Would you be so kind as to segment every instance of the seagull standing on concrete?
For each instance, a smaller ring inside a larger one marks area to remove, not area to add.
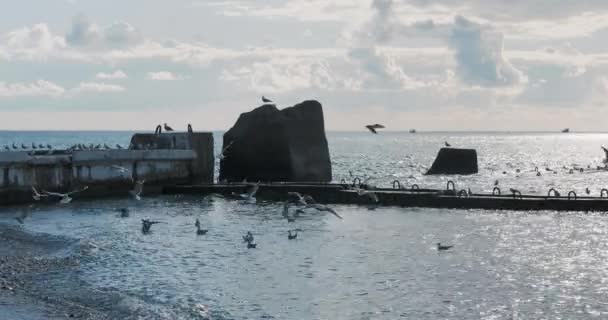
[[[73,199],[69,196],[72,194],[84,191],[88,189],[88,186],[84,186],[83,188],[79,190],[75,190],[67,193],[60,193],[44,191],[43,189],[43,194],[45,194],[49,196],[56,196],[61,198],[60,203],[62,204],[66,204],[71,203]]]
[[[376,128],[377,129],[381,129],[386,127],[380,124],[373,124],[371,125],[366,125],[365,127],[371,132],[375,134],[377,134]]]
[[[171,127],[166,124],[168,123],[164,123],[164,130],[168,132],[170,131],[174,131]]]
[[[116,148],[119,149],[123,149],[123,148],[120,144],[116,144]]]
[[[139,180],[135,182],[135,184],[134,189],[128,192],[134,197],[135,200],[141,200],[140,194],[141,195],[143,191],[143,187],[145,180]]]
[[[444,143],[446,147],[451,147],[451,146],[446,140]]]
[[[265,98],[267,97],[262,96],[262,101],[265,103],[273,102],[272,100]]]

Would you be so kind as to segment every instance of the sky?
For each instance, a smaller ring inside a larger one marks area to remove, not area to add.
[[[0,0],[3,16],[0,20],[0,104],[1,130],[153,130],[156,124],[165,122],[179,130],[191,123],[195,130],[227,130],[234,124],[239,114],[261,105],[262,94],[276,102],[279,109],[314,98],[323,104],[326,130],[361,130],[366,123],[382,123],[390,130],[442,130],[555,131],[567,127],[575,131],[606,131],[608,112],[608,2],[604,0],[285,0],[24,0],[16,1]]]

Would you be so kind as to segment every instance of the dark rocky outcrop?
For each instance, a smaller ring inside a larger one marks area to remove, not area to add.
[[[428,175],[439,174],[474,174],[478,172],[477,154],[475,149],[441,148],[436,158],[431,167],[426,174]]]
[[[274,104],[263,105],[249,112],[241,114],[234,126],[223,136],[224,156],[220,163],[220,180],[239,181],[246,179],[250,181],[283,181],[330,182],[332,177],[330,157],[327,140],[325,135],[323,111],[320,102],[310,100],[279,111]]]

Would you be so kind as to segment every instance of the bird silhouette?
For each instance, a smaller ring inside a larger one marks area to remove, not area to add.
[[[451,146],[446,140],[444,143],[446,147],[451,147]]]
[[[444,246],[439,243],[437,243],[437,250],[439,251],[443,251],[448,250],[454,246]]]
[[[168,123],[164,123],[164,130],[167,131],[174,131],[171,127],[166,124]]]
[[[288,239],[291,240],[296,239],[298,235],[297,232],[292,233],[290,229],[288,232]]]
[[[375,129],[381,129],[386,127],[380,124],[373,124],[371,125],[366,125],[365,127],[371,132],[375,134],[377,134],[377,130]]]
[[[264,96],[262,96],[262,101],[265,103],[273,102],[272,100],[268,99]]]

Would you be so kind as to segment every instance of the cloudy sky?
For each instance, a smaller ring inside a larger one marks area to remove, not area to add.
[[[579,131],[608,131],[608,3],[604,0],[362,0],[102,0],[0,0],[4,14],[0,20],[0,113],[3,129],[151,129],[165,121],[180,129],[190,122],[196,130],[220,130],[230,128],[240,113],[259,106],[262,94],[276,101],[280,108],[308,99],[318,99],[323,105],[328,130],[358,130],[365,124],[379,122],[394,130],[558,130],[566,126]]]

